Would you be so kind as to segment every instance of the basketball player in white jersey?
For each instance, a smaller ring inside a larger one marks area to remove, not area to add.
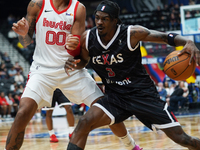
[[[34,31],[36,32],[36,46],[33,57],[33,62],[30,68],[29,78],[25,89],[20,101],[19,110],[7,137],[6,146],[7,150],[13,149],[18,150],[22,146],[26,126],[33,116],[37,109],[46,106],[50,107],[53,93],[56,88],[59,88],[70,101],[77,104],[85,103],[86,105],[91,106],[96,101],[103,96],[103,94],[87,71],[83,69],[68,72],[71,76],[67,76],[64,67],[66,60],[79,54],[80,50],[80,35],[84,32],[85,28],[86,11],[84,5],[75,0],[31,0],[28,6],[26,20],[24,17],[16,23],[14,23],[12,28],[19,36],[20,43],[24,46],[28,46],[31,42]],[[121,123],[110,126],[111,130],[120,138],[125,145],[135,147],[139,150],[139,147],[135,145],[134,141],[130,136],[123,123]]]

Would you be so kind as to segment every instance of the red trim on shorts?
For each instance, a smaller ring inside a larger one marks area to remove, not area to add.
[[[25,89],[29,79],[30,79],[30,73],[32,72],[29,72],[28,76],[27,74],[27,79],[26,84],[23,91],[23,93]]]
[[[171,113],[176,121],[177,123],[178,121],[174,114],[173,113],[172,111]]]
[[[31,73],[30,71],[27,77],[27,83],[30,78],[30,73]]]
[[[79,2],[78,0],[75,6],[74,13],[74,22],[75,20],[76,14]]]
[[[72,0],[70,0],[69,4],[68,4],[67,8],[61,11],[58,11],[55,7],[53,3],[53,0],[50,0],[50,3],[52,7],[57,14],[60,14],[68,10],[72,3]]]

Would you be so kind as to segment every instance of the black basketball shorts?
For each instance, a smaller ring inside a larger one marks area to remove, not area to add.
[[[152,88],[134,90],[134,92],[126,94],[121,94],[110,91],[102,98],[96,102],[93,106],[96,106],[100,108],[110,117],[111,121],[110,125],[114,124],[115,123],[119,123],[125,120],[131,116],[134,115],[145,125],[152,130],[155,126],[156,129],[163,129],[176,126],[181,126],[172,112],[169,108],[166,102],[160,100],[160,97],[155,87],[150,87]]]
[[[56,89],[53,94],[52,102],[51,107],[46,107],[41,109],[44,110],[53,110],[56,104],[56,101],[58,103],[59,107],[61,107],[65,105],[72,105],[72,104],[68,99],[62,92],[60,89]]]

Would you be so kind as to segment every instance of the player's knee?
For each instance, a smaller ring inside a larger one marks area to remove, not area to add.
[[[82,128],[83,130],[82,131],[86,132],[90,132],[92,125],[92,119],[89,117],[82,116],[79,121],[78,124],[78,128]]]
[[[30,103],[29,105],[27,104],[23,105],[25,104],[21,104],[18,110],[16,118],[20,119],[18,118],[25,120],[23,121],[28,121],[32,118],[35,113],[37,109],[37,107],[31,107]]]
[[[16,120],[20,121],[23,123],[25,121],[29,121],[32,117],[31,115],[27,110],[23,109],[19,109],[16,115],[15,121]],[[22,119],[23,121],[21,121]]]

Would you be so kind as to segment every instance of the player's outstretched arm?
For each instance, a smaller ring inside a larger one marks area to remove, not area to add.
[[[36,23],[36,19],[39,13],[42,6],[43,0],[31,0],[27,8],[27,14],[25,19],[24,17],[16,23],[13,23],[13,25],[12,29],[18,34],[19,34],[19,39],[20,43],[24,46],[28,46],[31,42],[32,38],[35,28]]]
[[[199,65],[200,63],[200,52],[198,48],[196,46],[193,41],[187,39],[180,35],[178,35],[174,33],[170,33],[170,34],[148,29],[144,27],[140,26],[133,26],[131,29],[130,33],[131,37],[131,46],[133,47],[140,41],[146,41],[150,42],[159,43],[168,44],[172,46],[184,46],[183,50],[182,51],[181,50],[179,55],[180,55],[185,52],[191,53],[190,64],[193,58],[195,59],[197,64]]]

